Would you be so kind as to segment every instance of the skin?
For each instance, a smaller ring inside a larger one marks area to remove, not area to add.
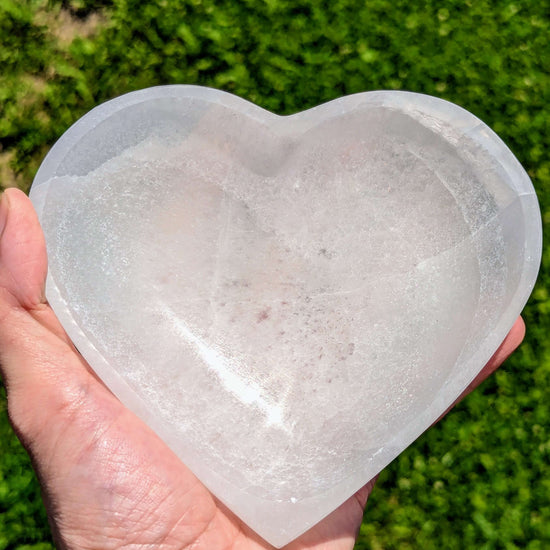
[[[47,262],[44,238],[31,203],[23,192],[10,188],[3,194],[0,204],[0,357],[1,371],[8,395],[8,412],[15,431],[30,455],[40,480],[56,544],[59,549],[143,549],[148,548],[204,550],[256,550],[271,548],[220,504],[153,432],[121,404],[99,380],[75,349],[45,299],[44,290]],[[321,522],[288,546],[287,550],[348,550],[353,548],[367,499],[374,485],[374,479]],[[497,352],[461,397],[470,392],[499,366],[523,340],[525,328],[520,317]]]

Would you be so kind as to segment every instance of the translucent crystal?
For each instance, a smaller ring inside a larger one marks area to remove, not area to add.
[[[99,106],[74,125],[49,152],[30,191],[46,236],[49,259],[47,297],[80,352],[119,399],[150,425],[220,500],[270,543],[281,547],[323,518],[374,476],[417,437],[451,404],[485,364],[511,327],[532,289],[541,255],[541,218],[531,182],[513,155],[488,127],[460,107],[431,97],[403,92],[371,92],[347,97],[289,117],[279,117],[227,93],[191,86],[168,86],[136,92]]]

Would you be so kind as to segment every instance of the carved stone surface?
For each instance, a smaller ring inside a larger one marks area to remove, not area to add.
[[[279,117],[228,93],[192,86],[167,86],[131,93],[97,107],[68,130],[50,152],[37,174],[31,193],[46,236],[49,258],[47,297],[78,349],[119,399],[151,426],[219,499],[269,542],[281,547],[323,518],[375,475],[415,439],[453,402],[496,350],[526,302],[536,279],[541,253],[541,213],[529,178],[511,152],[487,126],[463,109],[439,99],[405,92],[372,92],[346,97],[289,117]]]

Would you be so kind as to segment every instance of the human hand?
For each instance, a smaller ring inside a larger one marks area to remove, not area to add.
[[[123,406],[98,379],[71,343],[45,299],[44,290],[47,262],[44,238],[31,203],[21,191],[10,189],[3,194],[0,206],[0,365],[8,396],[8,412],[16,433],[31,456],[38,474],[57,547],[61,549],[138,549],[154,546],[162,549],[225,550],[256,550],[271,548],[212,496],[190,471],[146,425]],[[363,509],[374,484],[374,479],[317,525],[288,546],[287,550],[348,550],[352,548],[363,516]],[[521,317],[492,358],[464,393],[469,393],[502,363],[522,341],[525,329]]]

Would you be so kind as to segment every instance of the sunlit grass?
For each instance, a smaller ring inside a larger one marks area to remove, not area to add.
[[[537,189],[546,226],[550,220],[550,118],[546,112],[550,101],[550,2],[474,1],[335,0],[331,2],[308,1],[120,0],[97,2],[89,0],[0,0],[0,185],[27,188],[46,150],[74,121],[96,104],[128,91],[159,84],[190,83],[217,87],[237,94],[281,114],[298,111],[346,94],[375,89],[404,89],[436,95],[462,105],[495,129],[522,162]],[[383,473],[367,509],[357,548],[388,549],[542,549],[550,547],[550,424],[549,271],[550,256],[547,247],[539,283],[525,313],[528,329],[525,345],[500,371],[443,422],[422,437]],[[37,485],[27,458],[13,435],[3,412],[0,422],[0,548],[44,548],[49,536]]]

